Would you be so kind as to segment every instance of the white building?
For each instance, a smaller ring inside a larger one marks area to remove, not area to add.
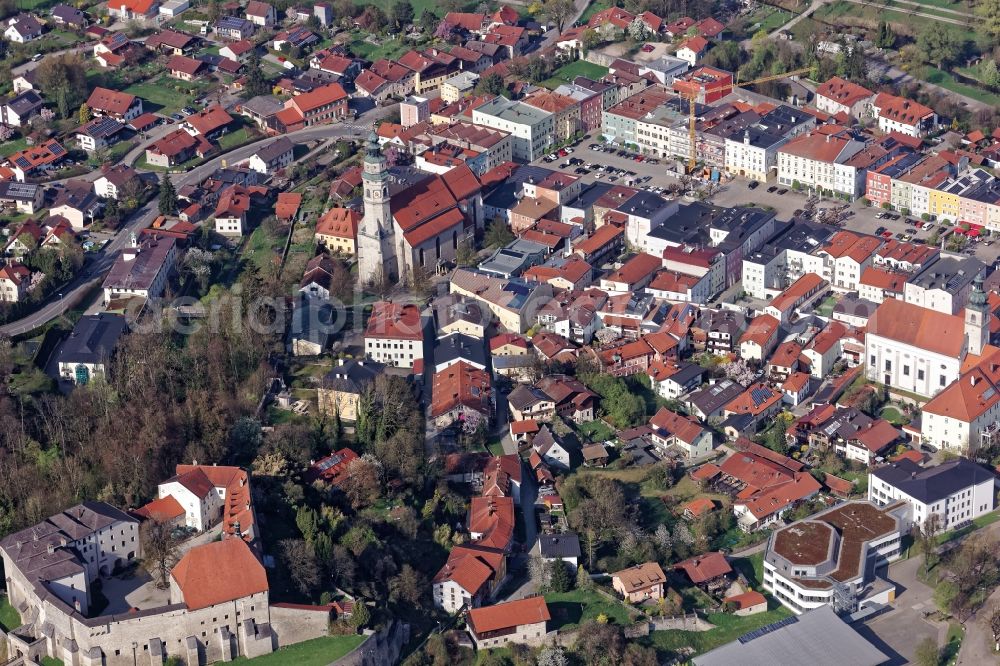
[[[962,364],[967,354],[983,354],[988,336],[988,319],[984,303],[979,307],[968,307],[965,312],[965,317],[941,313],[894,299],[886,299],[869,319],[865,340],[866,354],[865,365],[867,378],[890,387],[930,397],[939,393],[959,377]]]
[[[27,579],[35,579],[68,606],[85,615],[89,613],[91,600],[90,583],[101,577],[105,577],[141,556],[139,520],[104,502],[86,501],[48,518],[39,524],[8,536],[0,542],[0,549],[7,578],[7,588],[11,604],[16,606],[25,601],[20,590]]]
[[[869,107],[875,95],[872,91],[836,76],[821,85],[816,89],[815,102],[816,107],[819,111],[833,115],[842,114],[858,118],[868,115]]]
[[[937,115],[931,108],[905,98],[883,93],[879,93],[872,102],[872,111],[878,122],[879,129],[887,133],[894,131],[913,137],[922,137],[934,128],[937,124]]]
[[[864,173],[851,159],[865,148],[865,142],[856,139],[847,131],[841,128],[824,127],[796,137],[778,149],[778,184],[790,187],[795,185],[816,190],[829,190],[855,198],[864,191]]]
[[[870,502],[856,501],[842,504],[777,530],[770,536],[764,558],[764,587],[784,605],[797,614],[829,604],[836,606],[835,610],[857,611],[873,604],[887,604],[895,598],[895,585],[875,574],[876,568],[899,558],[902,538],[908,529],[906,505],[901,503],[884,509]]]
[[[958,458],[932,467],[924,468],[907,459],[902,459],[896,462],[873,470],[869,476],[868,499],[881,507],[896,501],[905,501],[910,508],[910,523],[922,527],[929,516],[936,513],[939,520],[938,531],[947,531],[994,510],[996,502],[995,475],[985,468],[965,458]]]
[[[424,333],[419,308],[412,304],[400,304],[387,301],[374,303],[364,338],[366,356],[385,365],[412,369],[417,361],[423,362],[424,354]]]
[[[473,109],[473,123],[508,132],[511,136],[513,158],[518,161],[529,162],[541,157],[553,143],[555,129],[554,114],[542,110],[519,101],[511,100],[502,97],[498,97],[494,100]]]
[[[793,137],[815,126],[815,118],[805,112],[782,106],[761,117],[759,121],[725,140],[725,169],[731,174],[764,182],[776,175],[778,150]]]

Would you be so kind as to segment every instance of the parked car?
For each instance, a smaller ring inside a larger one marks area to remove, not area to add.
[[[875,235],[879,236],[883,234],[886,230],[887,229],[883,226],[879,226],[875,231]]]
[[[648,53],[653,51],[656,47],[652,44],[647,43],[641,48],[642,52]]]
[[[755,180],[750,180],[747,186],[747,188],[752,190],[758,187],[759,186],[759,182]]]
[[[773,186],[768,187],[766,191],[769,193],[774,193],[779,188],[775,185],[771,185]]]
[[[785,188],[781,188],[777,190],[777,194],[779,195],[783,195],[787,193],[789,189]]]

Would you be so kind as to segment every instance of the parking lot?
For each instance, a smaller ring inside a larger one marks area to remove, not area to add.
[[[603,145],[588,136],[554,160],[547,160],[548,156],[535,160],[534,164],[581,177],[585,183],[602,182],[632,186],[660,193],[676,190],[683,178],[676,170],[680,162],[673,159],[639,161],[615,147]],[[900,239],[907,237],[915,242],[924,242],[939,226],[921,229],[913,225],[923,225],[922,221],[866,206],[859,202],[848,204],[840,200],[820,199],[815,202],[815,211],[842,207],[840,227],[856,232]],[[773,208],[779,219],[788,220],[798,211],[806,210],[810,194],[789,189],[779,195],[781,188],[763,183],[752,189],[748,180],[724,177],[705,200],[720,206],[757,205]],[[965,253],[976,257],[987,264],[992,264],[1000,254],[1000,246],[986,238],[968,244]],[[704,189],[709,184],[696,180],[695,188]]]

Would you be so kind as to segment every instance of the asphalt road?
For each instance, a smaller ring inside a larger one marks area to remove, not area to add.
[[[91,289],[95,280],[101,279],[110,269],[121,250],[128,243],[132,233],[138,233],[149,226],[158,214],[158,196],[134,213],[131,218],[100,251],[92,255],[79,276],[72,281],[62,290],[50,296],[41,308],[19,320],[0,326],[0,335],[11,336],[24,334],[63,314],[70,309]],[[363,114],[356,120],[343,123],[310,127],[285,135],[294,143],[299,144],[338,138],[361,138],[367,135],[373,122],[392,113],[395,106],[375,108]],[[223,161],[233,164],[246,160],[275,137],[268,137],[213,158],[183,174],[171,176],[177,190],[188,184],[199,183],[221,166]]]

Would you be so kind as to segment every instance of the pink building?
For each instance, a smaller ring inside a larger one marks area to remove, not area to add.
[[[408,128],[428,119],[430,115],[429,99],[412,95],[405,98],[400,104],[400,123],[403,128]]]

